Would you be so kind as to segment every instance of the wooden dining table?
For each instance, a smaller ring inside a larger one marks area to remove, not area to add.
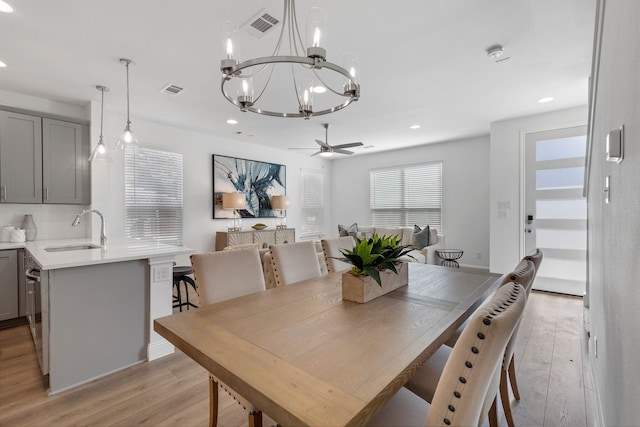
[[[439,266],[409,263],[409,284],[365,304],[343,300],[341,294],[341,273],[334,273],[161,318],[155,320],[153,329],[281,425],[336,426],[365,424],[408,380],[419,366],[441,346],[498,284],[498,275],[468,272]]]

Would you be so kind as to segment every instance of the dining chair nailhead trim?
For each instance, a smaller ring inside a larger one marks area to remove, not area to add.
[[[495,311],[499,312],[503,312],[510,306],[517,301],[517,296],[520,292],[519,288],[521,284],[514,283],[512,291],[507,303],[502,304],[483,319],[483,324],[488,328],[482,328],[487,332],[491,323],[491,317],[496,315]],[[470,351],[477,356],[480,352],[478,346],[472,346]],[[486,336],[484,332],[478,332],[477,336],[479,340],[485,340]],[[449,403],[448,408],[450,415],[455,412],[455,406]],[[471,361],[467,360],[465,363],[466,368],[470,369],[474,366]],[[466,384],[467,380],[464,376],[460,376],[458,381],[462,384]],[[461,399],[461,393],[456,390],[453,394],[455,398]],[[443,421],[445,425],[451,425],[451,420],[448,418],[444,418]]]

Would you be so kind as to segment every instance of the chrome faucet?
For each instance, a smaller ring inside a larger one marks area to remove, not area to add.
[[[95,213],[100,217],[101,221],[100,243],[102,246],[106,245],[107,238],[106,234],[106,230],[105,221],[103,214],[99,211],[95,209],[89,210],[83,210],[77,214],[71,226],[77,226],[80,222],[80,217],[86,214],[91,212]]]

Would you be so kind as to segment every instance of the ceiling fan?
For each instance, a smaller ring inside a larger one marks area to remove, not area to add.
[[[361,146],[364,144],[361,142],[356,142],[344,144],[336,145],[332,145],[334,146],[328,144],[328,133],[329,123],[323,123],[322,125],[325,129],[325,142],[317,139],[315,140],[321,149],[310,156],[320,155],[324,157],[329,157],[336,153],[350,155],[354,152],[344,149],[354,147]],[[288,148],[291,150],[307,150],[313,148]]]

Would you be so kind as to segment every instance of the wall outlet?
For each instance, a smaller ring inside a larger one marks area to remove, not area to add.
[[[154,274],[153,281],[156,282],[161,282],[169,280],[170,273],[169,268],[164,267],[166,268],[154,268]]]
[[[478,260],[482,259],[482,252],[478,251],[476,254],[476,259]]]

